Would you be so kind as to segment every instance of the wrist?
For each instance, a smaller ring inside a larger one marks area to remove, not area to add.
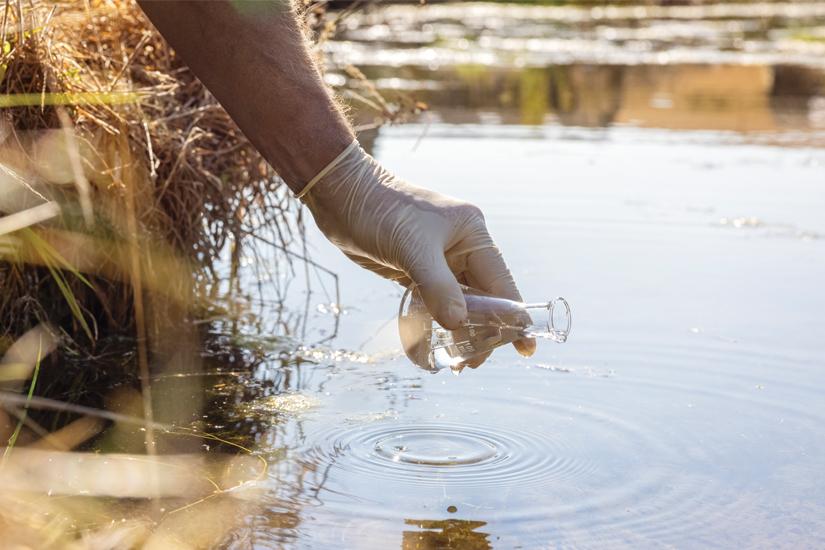
[[[315,177],[347,148],[356,137],[345,128],[340,128],[333,132],[319,132],[312,143],[299,145],[295,144],[297,150],[291,155],[294,160],[291,171],[292,179],[286,182],[295,194],[300,194]]]
[[[334,212],[343,209],[354,200],[365,200],[365,195],[369,195],[389,175],[378,162],[365,151],[356,140],[352,140],[341,152],[318,172],[297,195],[313,212],[321,209]]]
[[[357,139],[353,139],[341,152],[310,179],[296,195],[296,198],[300,200],[307,196],[315,190],[316,195],[320,194],[324,194],[325,181],[332,179],[333,175],[340,165],[344,165],[345,169],[355,163],[351,157],[360,149],[360,145]]]
[[[284,144],[289,150],[285,156],[292,160],[281,175],[291,190],[296,194],[300,194],[311,180],[351,144],[355,137],[346,125],[337,125],[333,128],[322,129],[298,132],[299,134],[308,136],[313,135],[311,142],[307,143],[297,139],[292,140],[290,144]]]

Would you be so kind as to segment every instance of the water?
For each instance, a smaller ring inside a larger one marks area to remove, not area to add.
[[[255,429],[259,452],[273,456],[262,508],[245,526],[258,546],[298,548],[453,548],[818,546],[825,537],[825,404],[825,293],[825,188],[822,107],[825,96],[817,41],[803,47],[790,37],[824,26],[821,14],[791,20],[742,14],[701,21],[673,12],[628,26],[614,19],[593,24],[576,20],[577,10],[563,8],[567,22],[505,12],[493,18],[441,6],[419,9],[404,7],[370,16],[378,28],[351,24],[329,50],[361,56],[359,65],[385,89],[410,91],[430,102],[431,112],[419,123],[361,134],[376,156],[399,176],[479,204],[525,296],[543,296],[548,289],[564,295],[576,308],[576,332],[564,346],[541,346],[530,360],[503,346],[479,368],[457,377],[420,371],[402,353],[394,318],[403,290],[353,266],[318,235],[311,236],[310,253],[341,276],[343,312],[335,338],[303,352],[317,363],[272,367],[258,375],[274,382],[266,391],[308,396],[315,405]],[[314,310],[309,340],[327,338],[332,319],[325,308]],[[556,42],[536,40],[550,27],[562,34]],[[356,114],[364,125],[371,121],[369,111]],[[330,302],[316,290],[312,303]]]
[[[369,99],[369,91],[338,68],[352,63],[393,99],[398,92],[414,92],[415,98],[433,107],[426,120],[456,124],[546,124],[581,127],[629,126],[639,128],[733,131],[752,135],[754,139],[803,145],[821,143],[825,121],[825,10],[820,2],[723,4],[702,6],[592,8],[476,4],[394,7],[347,19],[340,27],[338,39],[324,46],[331,60],[328,80],[336,85],[346,81]],[[364,108],[357,121],[366,128],[372,124],[374,113]]]
[[[811,359],[733,352],[724,346],[645,346],[640,349],[615,344],[587,354],[592,358],[616,357],[603,367],[564,361],[571,372],[552,371],[535,365],[498,363],[475,371],[473,378],[405,376],[405,370],[353,371],[336,374],[338,384],[327,384],[326,409],[299,421],[302,444],[292,451],[305,485],[300,495],[287,497],[292,506],[302,503],[302,523],[291,532],[295,546],[309,548],[337,544],[358,548],[394,547],[413,533],[428,539],[441,533],[452,519],[475,524],[480,537],[493,547],[537,547],[551,542],[566,545],[727,545],[743,536],[760,543],[809,543],[821,537],[822,487],[814,480],[819,466],[821,410],[805,410],[817,405],[817,391],[785,380],[788,372],[804,371]],[[422,534],[409,523],[424,521],[437,525]],[[273,481],[272,492],[287,491]],[[796,398],[791,405],[777,396]],[[369,420],[365,414],[384,413]]]
[[[825,117],[820,31],[825,25],[821,3],[795,4],[795,18],[779,17],[773,3],[756,9],[723,3],[704,20],[690,15],[695,6],[643,13],[632,26],[625,11],[604,10],[594,23],[574,8],[428,7],[398,7],[349,24],[329,47],[333,55],[357,63],[385,89],[413,92],[430,103],[430,114],[410,125],[363,132],[362,140],[385,165],[405,179],[478,203],[526,298],[562,293],[576,309],[576,332],[564,346],[541,345],[530,360],[503,346],[481,366],[458,377],[419,370],[404,355],[395,322],[402,289],[354,266],[310,227],[307,254],[340,275],[341,304],[336,303],[329,274],[310,272],[311,295],[289,286],[295,312],[306,308],[308,319],[274,307],[279,296],[249,301],[257,319],[247,327],[219,326],[218,344],[204,351],[208,375],[197,380],[209,403],[198,425],[246,447],[269,466],[253,490],[216,495],[169,517],[170,530],[246,547],[307,549],[625,547],[817,547],[825,540],[825,292]],[[186,400],[178,378],[156,380],[155,393]],[[115,426],[104,441],[116,450],[127,429]],[[359,124],[372,124],[372,113],[357,111]],[[175,529],[189,515],[194,529]]]
[[[316,234],[309,249],[342,277],[344,316],[336,339],[311,349],[317,364],[273,365],[259,375],[273,384],[263,391],[308,396],[315,406],[288,416],[275,411],[276,425],[255,424],[257,451],[273,457],[262,510],[249,517],[246,527],[261,547],[318,548],[485,548],[691,546],[816,546],[825,536],[824,436],[825,348],[821,280],[825,280],[824,149],[755,145],[742,135],[628,129],[429,125],[403,127],[380,132],[374,153],[404,177],[478,202],[526,297],[542,295],[549,287],[565,294],[576,309],[576,331],[564,346],[540,346],[531,360],[505,346],[483,365],[458,377],[422,372],[401,353],[394,316],[403,290],[351,265]],[[315,309],[311,327],[331,325],[330,315]],[[291,522],[273,529],[273,519],[286,514]]]

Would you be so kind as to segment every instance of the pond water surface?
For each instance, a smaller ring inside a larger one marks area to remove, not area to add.
[[[565,296],[573,306],[573,333],[564,346],[541,341],[536,356],[524,360],[509,348],[500,349],[482,367],[456,375],[419,371],[400,353],[395,318],[402,290],[352,266],[313,229],[309,237],[311,256],[340,276],[343,308],[334,337],[314,347],[311,342],[329,337],[335,323],[329,295],[315,288],[303,357],[313,362],[272,360],[255,374],[265,390],[241,416],[254,427],[256,451],[272,459],[261,510],[247,520],[254,545],[296,548],[457,548],[818,546],[825,540],[825,291],[825,94],[821,37],[825,16],[821,4],[799,4],[796,18],[758,11],[716,12],[658,11],[634,21],[629,14],[568,9],[469,7],[394,8],[349,22],[328,50],[359,67],[385,91],[402,90],[430,103],[430,112],[413,124],[363,133],[362,140],[386,166],[408,180],[479,204],[528,301]],[[357,117],[369,125],[368,110]]]
[[[727,546],[744,542],[749,545],[814,546],[825,536],[825,487],[823,480],[825,361],[822,282],[825,278],[824,151],[748,145],[730,137],[629,130],[594,130],[438,126],[419,142],[421,127],[382,133],[376,143],[377,156],[404,177],[479,203],[527,298],[538,300],[562,294],[574,305],[574,333],[565,345],[542,342],[534,358],[522,359],[510,348],[499,350],[484,366],[458,375],[419,372],[402,356],[387,358],[399,345],[394,321],[400,290],[348,266],[319,240],[317,257],[329,259],[343,280],[345,314],[335,347],[365,351],[367,363],[343,361],[308,367],[307,381],[294,389],[315,403],[288,423],[288,459],[277,466],[303,482],[300,494],[282,498],[301,507],[301,523],[289,532],[297,547],[402,548],[532,548],[554,546]],[[273,482],[274,495],[287,489]]]

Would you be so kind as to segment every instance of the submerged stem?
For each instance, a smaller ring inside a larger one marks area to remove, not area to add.
[[[25,404],[21,415],[3,453],[2,461],[0,461],[0,466],[5,463],[7,457],[16,444],[18,438],[27,415],[28,408],[33,396],[35,386],[37,382],[42,355],[42,335],[38,341],[38,352],[34,367],[32,379],[28,392]]]

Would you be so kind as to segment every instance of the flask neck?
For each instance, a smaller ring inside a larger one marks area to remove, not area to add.
[[[530,316],[532,324],[524,329],[524,336],[535,338],[545,338],[561,343],[565,342],[570,332],[572,324],[572,316],[570,306],[564,298],[559,297],[547,302],[533,303],[526,303],[522,305]]]

